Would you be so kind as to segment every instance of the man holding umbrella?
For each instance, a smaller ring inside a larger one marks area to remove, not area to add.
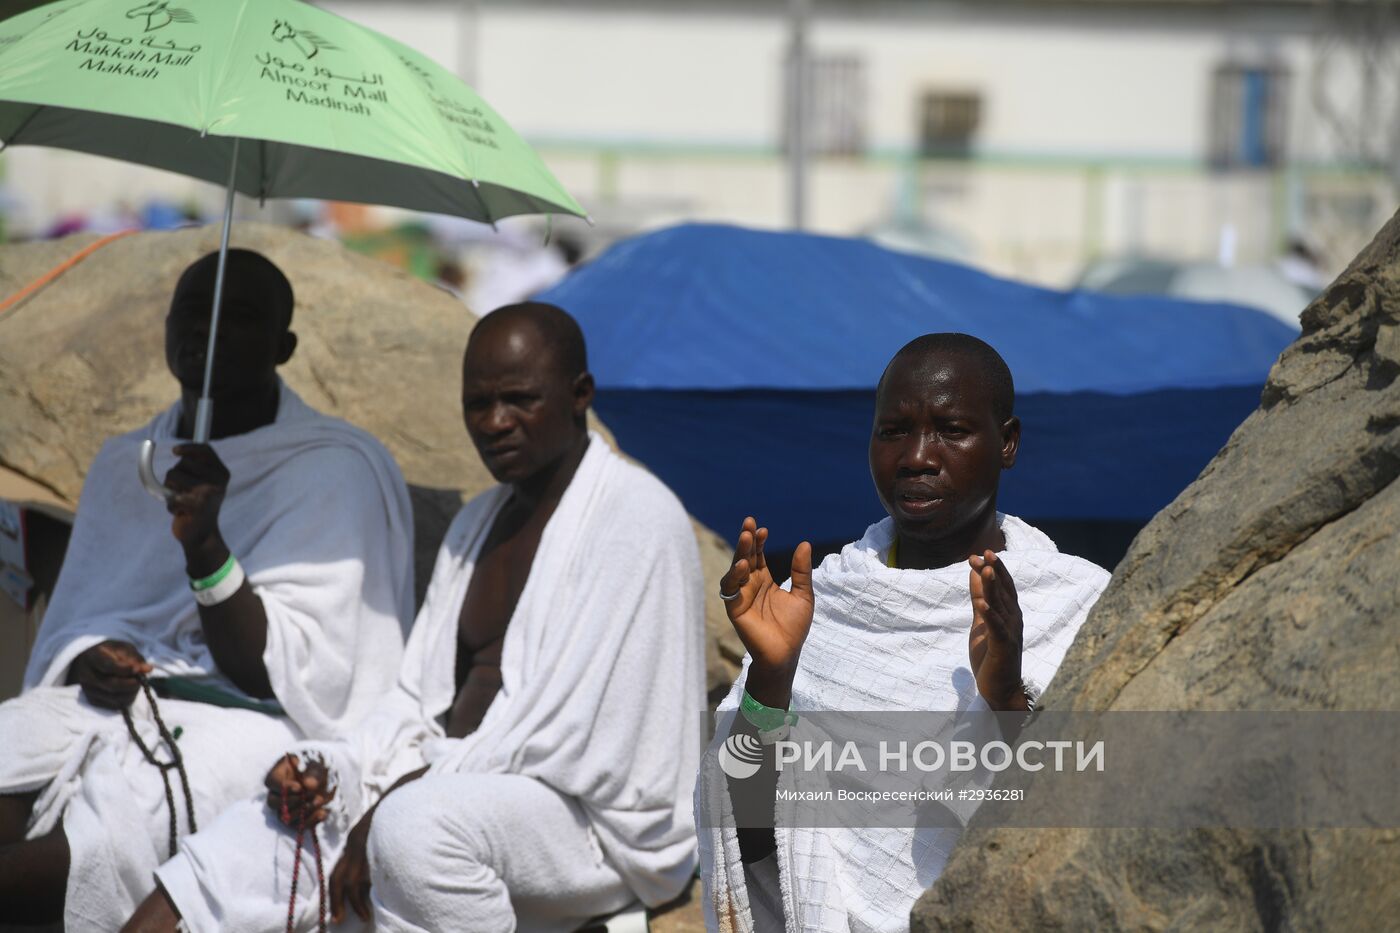
[[[142,430],[107,441],[88,474],[63,571],[27,668],[24,694],[0,708],[0,916],[41,921],[63,916],[67,930],[112,930],[151,889],[153,869],[173,852],[175,840],[258,786],[267,760],[300,736],[340,736],[393,683],[411,602],[411,517],[403,479],[388,452],[370,435],[308,408],[276,375],[294,351],[292,286],[274,264],[253,251],[231,250],[227,257],[210,444],[191,444],[218,259],[212,254],[192,264],[179,279],[166,322],[166,359],[183,398]],[[136,478],[137,447],[148,438],[180,458],[165,476],[166,504],[146,496]]]

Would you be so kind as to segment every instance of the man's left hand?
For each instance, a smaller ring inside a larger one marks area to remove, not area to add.
[[[368,840],[375,809],[370,809],[346,836],[346,842],[341,856],[330,875],[329,902],[333,923],[340,923],[345,917],[345,907],[348,903],[357,916],[367,922],[373,917],[370,896],[372,882],[367,853]]]
[[[993,710],[1026,710],[1028,706],[1022,685],[1021,658],[1023,643],[1023,621],[1014,583],[1005,565],[992,550],[986,550],[983,554],[970,556],[969,587],[973,609],[973,621],[969,637],[969,659],[979,692]]]
[[[187,557],[208,550],[220,540],[218,522],[219,512],[227,490],[230,474],[211,446],[204,444],[182,444],[173,448],[180,459],[165,477],[165,486],[175,493],[168,501],[167,509],[173,515],[172,532],[184,548]]]

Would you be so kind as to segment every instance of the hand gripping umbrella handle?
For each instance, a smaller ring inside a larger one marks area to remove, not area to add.
[[[139,454],[138,471],[141,482],[146,492],[156,499],[166,502],[173,496],[173,492],[161,483],[157,477],[154,468],[155,443],[151,440],[147,439],[142,441]]]

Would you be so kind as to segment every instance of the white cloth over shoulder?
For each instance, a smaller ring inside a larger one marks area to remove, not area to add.
[[[527,582],[505,634],[501,662],[502,685],[477,731],[463,739],[445,739],[439,718],[454,703],[458,621],[480,546],[510,490],[501,485],[467,502],[448,530],[405,653],[398,690],[350,739],[351,757],[329,750],[343,787],[359,778],[361,811],[406,771],[430,762],[435,772],[522,773],[580,801],[605,850],[640,898],[654,904],[675,896],[694,867],[695,841],[689,797],[702,743],[703,685],[703,583],[693,529],[679,501],[659,480],[615,454],[594,434],[582,462],[544,531]]]
[[[647,904],[659,904],[679,893],[695,866],[696,840],[689,798],[702,745],[703,679],[703,583],[694,531],[676,496],[649,473],[622,460],[596,436],[547,527],[503,643],[501,689],[477,731],[463,739],[434,739],[425,745],[425,757],[435,772],[513,773],[535,778],[580,802],[604,850],[636,895]],[[425,664],[419,693],[426,705],[444,710],[452,700],[452,680],[439,665]],[[455,626],[443,626],[428,652],[451,656],[455,645]],[[471,573],[465,572],[451,583],[452,602],[459,606]]]
[[[307,735],[331,738],[362,718],[395,681],[405,625],[412,614],[412,517],[404,481],[391,456],[377,440],[346,422],[315,412],[283,383],[276,422],[253,431],[211,442],[232,477],[218,520],[222,535],[263,603],[269,624],[264,660],[275,695],[293,722]],[[108,638],[132,641],[161,675],[205,676],[217,674],[185,576],[183,551],[173,536],[164,504],[145,494],[135,475],[139,445],[147,436],[158,444],[158,474],[173,464],[179,402],[146,427],[106,442],[89,471],[57,587],[26,669],[25,687],[62,684],[74,657]]]
[[[794,682],[791,709],[797,713],[830,710],[877,711],[961,711],[986,709],[968,664],[968,635],[972,615],[966,563],[927,571],[891,569],[884,561],[894,537],[893,521],[886,519],[868,528],[863,538],[826,559],[813,574],[816,613]],[[781,903],[787,930],[826,933],[908,930],[910,910],[918,896],[938,877],[961,831],[948,828],[778,828],[775,832]],[[1087,561],[1058,552],[1050,538],[1014,516],[997,515],[1008,546],[1000,556],[1014,580],[1024,621],[1023,676],[1040,687],[1049,682],[1087,614],[1110,578],[1107,572]],[[712,931],[752,931],[750,902],[724,775],[709,765],[728,732],[721,729],[701,771],[694,799],[701,822],[713,827],[700,831],[701,867],[707,898],[707,924]],[[744,670],[718,712],[737,710],[747,666]]]

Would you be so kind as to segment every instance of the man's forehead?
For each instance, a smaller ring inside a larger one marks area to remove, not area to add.
[[[542,388],[549,378],[548,371],[524,361],[476,365],[470,362],[463,369],[463,386],[465,390],[483,390],[500,391],[508,389],[533,389]]]
[[[212,311],[214,292],[212,288],[195,287],[179,290],[171,296],[171,309],[178,308],[182,311],[201,311],[207,313]],[[236,305],[260,309],[271,309],[272,303],[269,297],[253,289],[241,288],[226,282],[222,296],[221,303],[223,307]]]
[[[221,304],[225,306],[232,304],[271,310],[281,297],[254,278],[229,274],[223,282]],[[216,283],[212,280],[199,278],[179,281],[171,294],[171,309],[178,307],[182,310],[211,311]]]
[[[959,391],[955,386],[927,384],[919,387],[917,391],[882,390],[877,400],[876,411],[877,417],[933,417],[942,419],[959,418],[979,418],[991,409],[991,400],[985,393],[976,391],[968,392]]]

